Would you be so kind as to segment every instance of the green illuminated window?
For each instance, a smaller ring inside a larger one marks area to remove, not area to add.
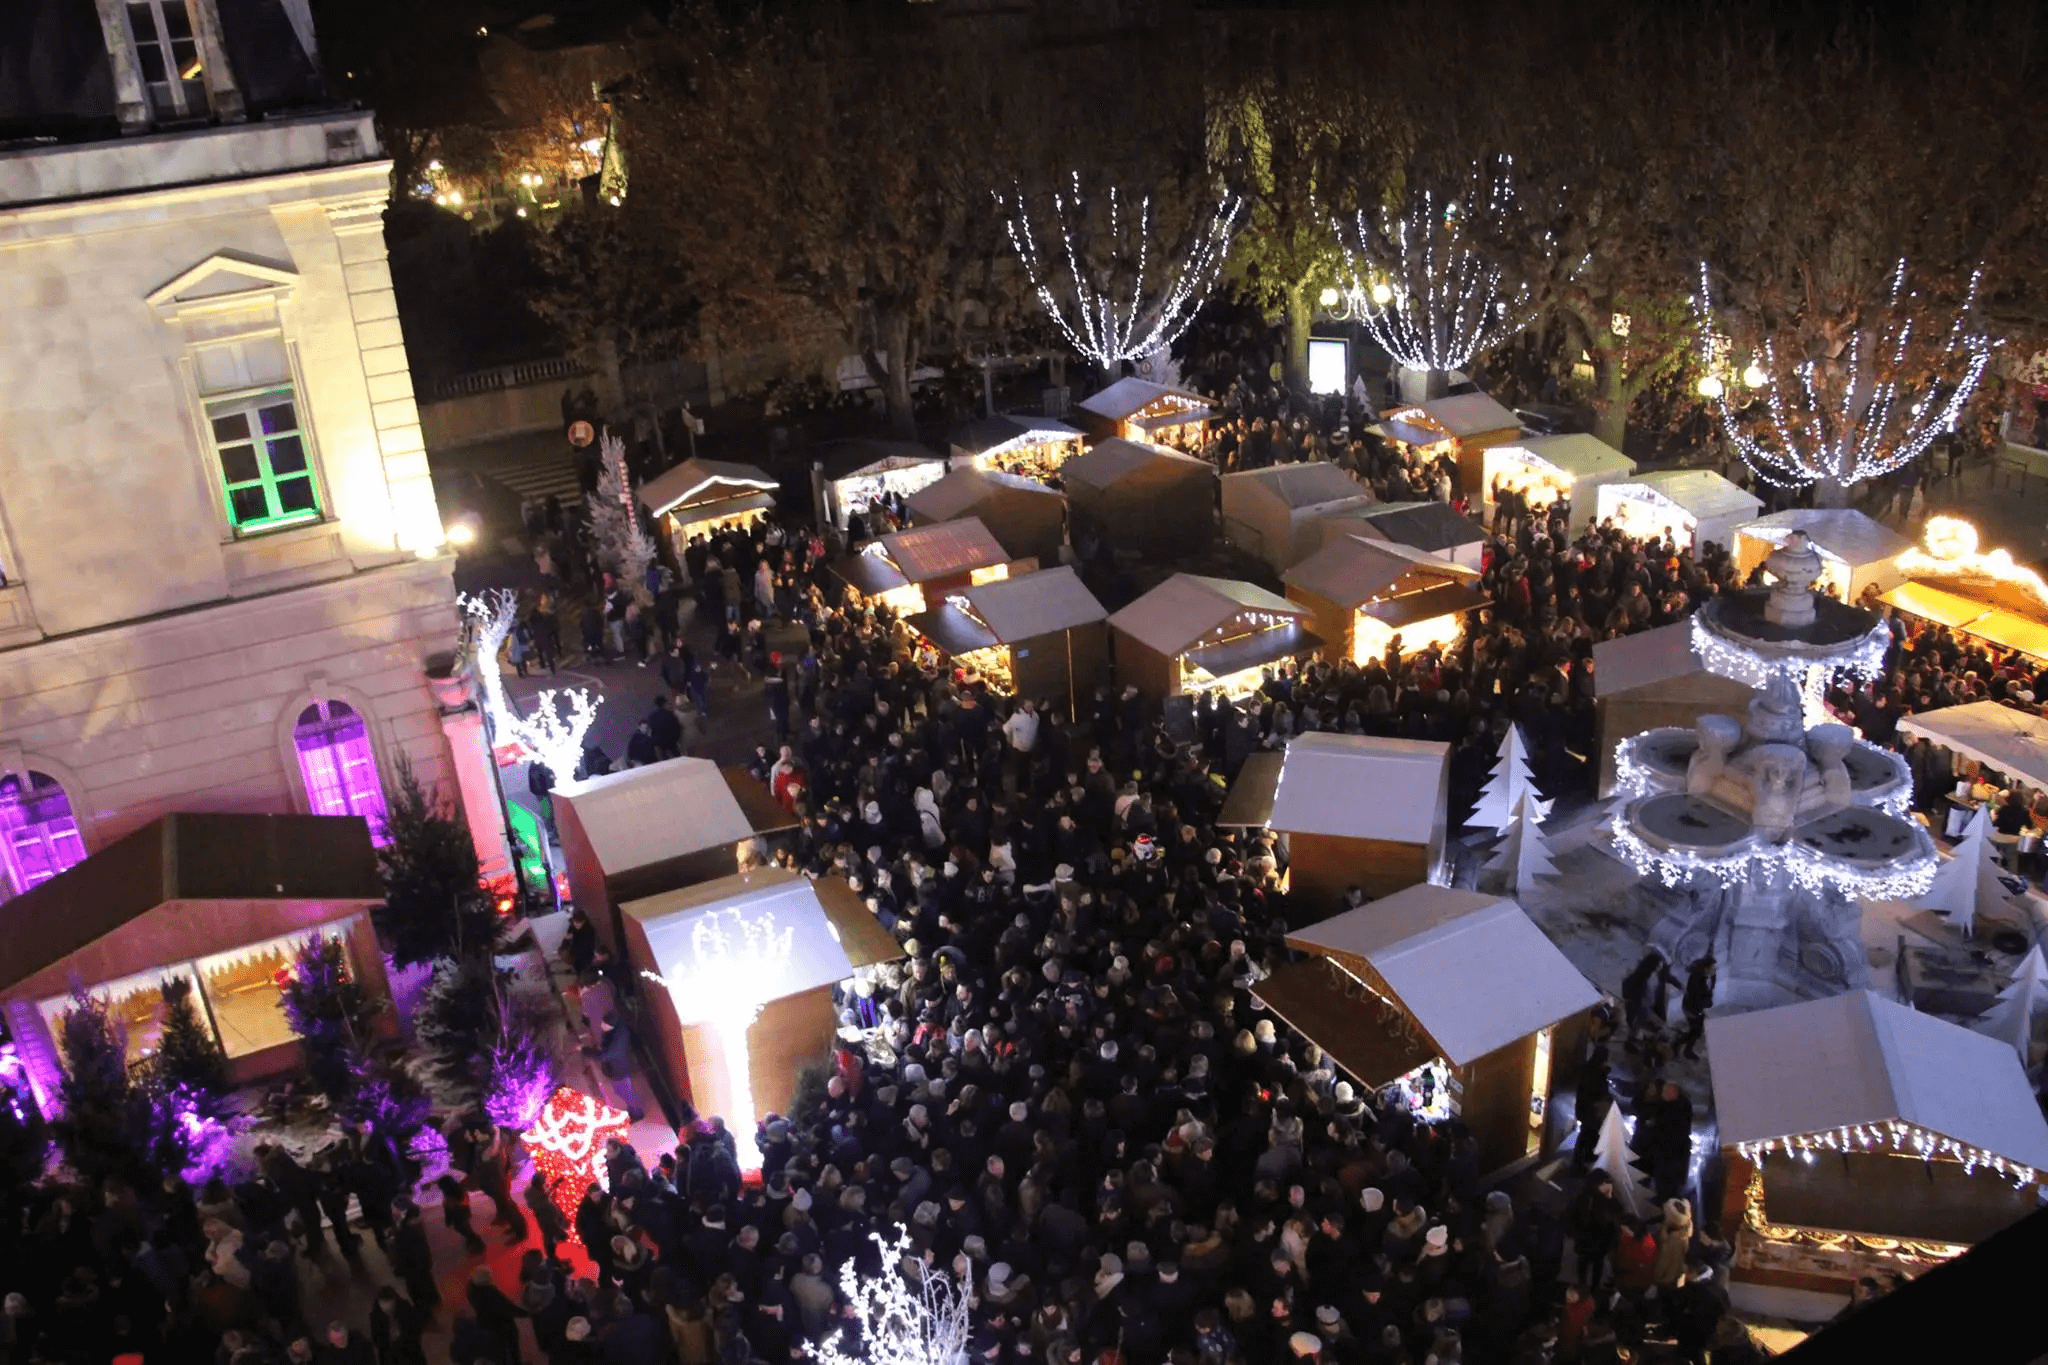
[[[206,404],[213,443],[222,467],[224,492],[230,520],[237,533],[264,531],[317,520],[322,516],[318,490],[300,422],[296,393],[288,387]]]

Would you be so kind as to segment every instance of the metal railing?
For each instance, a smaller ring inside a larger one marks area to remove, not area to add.
[[[459,398],[532,385],[576,379],[586,373],[585,368],[575,360],[563,356],[514,363],[454,376],[433,384],[427,393],[430,400]]]

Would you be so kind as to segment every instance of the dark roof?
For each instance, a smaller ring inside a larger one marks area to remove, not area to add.
[[[384,898],[366,822],[354,816],[183,813],[166,816],[112,843],[61,874],[0,905],[0,989],[9,988],[51,968],[169,903],[216,902],[289,904],[303,902],[361,906]],[[179,948],[189,957],[239,946],[184,943]],[[161,962],[146,962],[129,970],[142,970]]]
[[[1453,510],[1448,504],[1434,501],[1394,506],[1383,510],[1367,508],[1351,514],[1365,519],[1390,540],[1422,550],[1439,551],[1486,540],[1486,533],[1480,526]]]

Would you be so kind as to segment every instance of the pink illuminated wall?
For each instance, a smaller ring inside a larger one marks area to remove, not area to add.
[[[0,777],[0,865],[7,878],[6,896],[20,894],[84,859],[85,850],[69,800],[60,783],[42,772],[33,772]]]

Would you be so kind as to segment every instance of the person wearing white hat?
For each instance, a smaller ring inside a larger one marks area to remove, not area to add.
[[[1310,1359],[1319,1357],[1323,1344],[1322,1339],[1312,1332],[1296,1331],[1288,1339],[1288,1345],[1291,1355],[1297,1359]]]

